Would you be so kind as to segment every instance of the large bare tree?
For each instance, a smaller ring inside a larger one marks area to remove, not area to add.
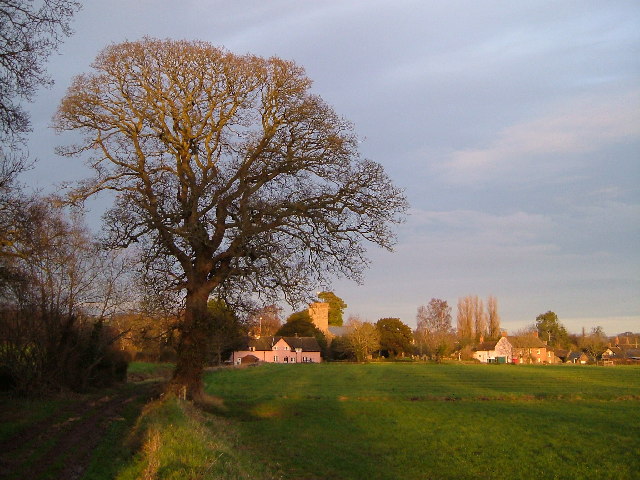
[[[173,286],[185,292],[185,314],[182,322],[173,387],[192,397],[199,395],[202,385],[201,375],[207,352],[207,301],[212,292],[223,298],[255,292],[282,292],[288,301],[299,300],[329,272],[357,279],[366,264],[364,240],[390,249],[395,239],[389,225],[400,221],[407,202],[378,163],[359,158],[353,127],[320,98],[310,92],[311,81],[297,64],[277,58],[265,59],[249,55],[238,56],[203,42],[146,39],[109,46],[97,57],[91,72],[75,78],[60,106],[54,121],[60,131],[84,131],[83,142],[60,151],[69,155],[87,154],[96,175],[82,184],[71,196],[79,201],[105,189],[116,192],[115,204],[105,218],[112,246],[124,246],[141,241],[146,269],[173,280]]]

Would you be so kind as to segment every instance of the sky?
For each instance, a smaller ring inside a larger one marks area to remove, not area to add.
[[[382,163],[396,185],[403,188],[411,206],[405,222],[396,229],[398,241],[393,253],[372,247],[362,286],[341,278],[326,286],[347,302],[346,316],[357,315],[369,321],[396,316],[413,328],[417,309],[433,298],[446,299],[453,308],[454,326],[457,300],[465,295],[497,296],[503,327],[511,332],[533,324],[537,315],[552,310],[572,333],[599,325],[609,334],[640,330],[640,25],[640,4],[635,0],[530,1],[422,0],[181,0],[105,0],[87,3],[72,21],[75,32],[48,62],[55,86],[40,93],[30,107],[33,129],[28,148],[37,162],[23,181],[43,193],[90,174],[81,161],[56,157],[54,147],[65,142],[48,126],[73,76],[87,71],[100,50],[109,44],[151,37],[206,41],[234,52],[286,58],[302,65],[313,82],[313,90],[356,126],[362,156]],[[88,223],[97,230],[109,199],[99,198],[89,203]]]

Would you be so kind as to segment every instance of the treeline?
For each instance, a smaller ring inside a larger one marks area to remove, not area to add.
[[[487,300],[486,306],[477,296],[469,296],[458,299],[457,328],[453,327],[451,309],[446,300],[436,298],[432,298],[428,304],[419,306],[416,315],[416,329],[412,331],[410,327],[397,318],[383,318],[374,323],[367,322],[358,317],[351,317],[347,323],[345,334],[332,341],[332,353],[334,358],[352,359],[359,361],[377,357],[392,358],[414,357],[439,361],[455,352],[466,358],[471,358],[471,346],[479,341],[497,338],[501,335],[497,299],[491,295]]]

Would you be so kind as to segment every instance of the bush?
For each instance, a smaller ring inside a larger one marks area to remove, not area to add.
[[[13,390],[20,394],[30,395],[67,389],[75,391],[82,391],[95,387],[103,387],[125,381],[128,364],[126,353],[115,349],[114,342],[118,335],[102,321],[70,315],[51,314],[46,316],[40,315],[37,310],[16,310],[0,312],[0,389]]]

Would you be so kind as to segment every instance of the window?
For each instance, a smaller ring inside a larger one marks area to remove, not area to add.
[[[255,351],[255,347],[254,346],[250,346],[249,349],[249,351]]]
[[[274,355],[273,360],[273,362],[278,362],[278,356],[276,355]]]
[[[289,346],[285,346],[282,348],[286,351],[288,351],[289,350]]]
[[[277,351],[278,349],[278,348],[275,344],[272,348],[272,350]]]
[[[537,355],[540,355],[541,351],[540,349],[537,349]]]

